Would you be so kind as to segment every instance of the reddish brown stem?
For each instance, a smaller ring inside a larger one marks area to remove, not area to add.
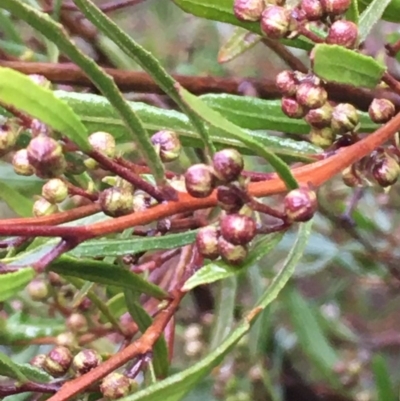
[[[65,383],[57,393],[48,399],[48,401],[65,401],[70,399],[86,389],[96,382],[134,358],[152,351],[153,347],[165,328],[167,324],[175,313],[181,301],[185,294],[181,292],[176,292],[170,304],[156,316],[152,324],[140,338],[118,353],[112,356],[106,361],[99,366],[83,376],[76,378]]]
[[[146,0],[114,0],[106,3],[98,7],[105,13],[109,13],[115,11],[120,10],[127,7],[136,5],[141,3]],[[61,10],[72,11],[79,11],[79,8],[75,4],[68,2],[64,2],[61,6]],[[53,12],[53,7],[46,7],[41,10],[46,13],[50,13]]]

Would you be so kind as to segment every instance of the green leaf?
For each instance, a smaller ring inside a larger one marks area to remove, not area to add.
[[[103,95],[108,99],[118,112],[127,127],[131,139],[137,144],[156,179],[160,183],[164,182],[164,167],[140,120],[128,104],[111,77],[102,70],[90,57],[85,55],[71,40],[62,26],[54,21],[46,14],[42,13],[31,7],[16,0],[2,0],[0,6],[19,18],[27,22],[30,26],[38,31],[55,44],[66,55],[77,65],[84,70],[86,74]],[[37,99],[31,97],[32,92],[23,86],[23,94],[21,87],[19,98],[24,100],[27,104],[36,104]],[[84,152],[91,149],[85,137],[85,141],[81,140],[78,144]],[[57,116],[58,117],[65,116],[63,108]],[[51,126],[51,121],[43,120]],[[59,130],[68,135],[68,131]],[[48,108],[52,104],[49,101]],[[48,112],[47,108],[42,112]],[[78,138],[70,138],[75,140]]]
[[[64,322],[56,318],[39,318],[28,315],[21,312],[17,312],[10,316],[3,323],[0,319],[0,339],[3,344],[7,344],[19,341],[29,341],[36,338],[54,336],[66,330]]]
[[[314,51],[313,71],[317,75],[327,81],[337,82],[354,86],[359,87],[375,88],[379,83],[387,67],[382,65],[372,57],[360,54],[340,46],[332,45],[320,44],[315,46]]]
[[[229,38],[227,42],[220,48],[218,55],[218,63],[225,63],[231,61],[244,53],[248,50],[252,48],[258,43],[262,40],[262,37],[251,32],[246,29],[239,27],[237,27]]]
[[[283,299],[285,303],[285,308],[290,314],[292,323],[294,327],[294,331],[302,348],[305,353],[312,361],[319,370],[326,375],[329,379],[333,379],[332,375],[333,367],[340,360],[329,343],[318,322],[307,302],[295,288],[287,288],[283,295]]]
[[[312,221],[300,225],[298,236],[283,266],[270,285],[266,290],[255,307],[229,336],[229,337],[204,359],[182,372],[173,375],[162,381],[156,383],[136,393],[121,399],[121,401],[179,401],[201,380],[216,366],[222,361],[224,357],[250,329],[260,311],[265,308],[277,297],[279,293],[293,274],[295,266],[300,259],[306,246],[311,229]]]
[[[400,22],[400,0],[391,0],[391,1],[384,12],[382,18],[385,20],[397,23]],[[363,12],[373,0],[358,0],[358,4],[360,12]]]
[[[368,6],[362,13],[360,17],[358,26],[359,30],[359,38],[360,42],[363,42],[371,31],[374,26],[381,18],[385,10],[391,1],[392,0],[372,0]]]
[[[173,99],[189,118],[199,134],[204,143],[206,149],[211,156],[215,150],[213,143],[210,139],[208,131],[202,121],[182,102],[174,85],[175,81],[160,64],[156,58],[120,29],[120,27],[105,14],[90,0],[75,0],[75,3],[89,20],[102,32],[106,34],[123,51],[141,66],[144,70],[148,72],[159,86]]]
[[[88,241],[83,243],[68,253],[76,257],[92,257],[115,256],[120,256],[128,254],[134,254],[150,250],[166,250],[180,247],[191,243],[196,239],[197,230],[182,233],[166,235],[161,237],[151,237],[147,238],[139,237],[135,237],[127,239],[103,239]]]
[[[83,124],[69,106],[55,96],[52,91],[36,84],[27,76],[14,70],[8,68],[0,67],[0,100],[5,103],[14,107],[40,120],[51,127],[55,130],[60,132],[76,143],[82,150],[86,151],[91,149],[87,139],[87,131]]]
[[[207,94],[200,97],[208,106],[219,112],[226,118],[240,127],[252,130],[273,130],[293,134],[308,134],[310,131],[310,126],[302,119],[292,119],[288,117],[282,112],[281,105],[281,100],[267,100],[251,97],[223,94]],[[372,122],[368,113],[359,111],[361,127],[361,132],[373,132],[380,126]],[[304,148],[303,151],[309,153],[313,153],[313,148]],[[297,142],[300,147],[306,142]]]
[[[270,252],[274,249],[281,240],[284,234],[282,233],[273,233],[265,236],[257,242],[242,266],[238,267],[234,267],[222,261],[212,262],[204,266],[200,269],[186,281],[183,287],[183,291],[188,291],[200,285],[209,284],[213,282],[237,275],[241,273],[251,266],[257,263]]]
[[[298,187],[297,181],[295,180],[289,167],[280,158],[260,144],[260,143],[247,135],[248,134],[238,126],[225,119],[221,114],[213,110],[205,104],[202,100],[188,92],[182,87],[178,85],[181,97],[197,114],[210,124],[225,132],[232,137],[241,141],[269,162],[276,172],[285,183],[289,189],[293,189]]]
[[[391,381],[389,369],[386,361],[382,355],[374,355],[372,362],[372,369],[374,373],[377,396],[376,400],[383,401],[394,401],[399,400],[395,393],[394,387]]]
[[[10,298],[20,291],[25,288],[28,283],[35,277],[35,271],[30,268],[26,268],[13,272],[4,274],[0,274],[0,303]]]
[[[113,297],[107,301],[106,306],[107,306],[110,313],[117,319],[121,317],[127,310],[126,302],[125,301],[124,294],[121,292]],[[107,323],[108,319],[103,313],[100,317],[100,321],[103,323]]]
[[[29,217],[32,215],[33,201],[20,194],[20,193],[10,186],[5,183],[0,181],[0,199],[6,202],[9,207],[16,213],[20,216],[25,217]]]
[[[250,31],[260,35],[262,34],[259,22],[244,22],[237,19],[233,12],[233,6],[234,0],[173,0],[176,5],[186,12],[190,13],[198,17],[231,24],[234,25],[245,28]],[[306,50],[312,50],[312,43],[302,38],[299,39],[287,40],[281,40],[282,43],[288,46],[300,48]]]
[[[138,326],[141,332],[143,333],[152,325],[152,319],[146,311],[137,300],[139,294],[126,288],[124,292],[126,305],[130,314],[134,321]],[[153,364],[157,378],[163,378],[168,375],[169,367],[169,355],[166,341],[163,335],[162,335],[155,344],[153,348]]]
[[[251,98],[245,98],[244,105],[239,96],[225,97],[225,95],[206,96],[203,100],[213,108],[222,109],[221,113],[238,125],[246,128],[262,130],[267,129],[273,129],[280,130],[282,126],[289,133],[309,133],[309,126],[303,121],[299,124],[299,120],[292,120],[282,114],[279,101],[261,101],[258,105],[255,101],[257,116],[250,110],[253,104]],[[89,131],[94,132],[100,130],[105,130],[115,136],[118,142],[126,141],[130,138],[126,133],[126,129],[121,119],[106,99],[96,95],[56,91],[55,94],[68,103],[80,117]],[[183,145],[198,147],[202,146],[199,136],[187,117],[183,114],[173,110],[165,110],[137,102],[130,102],[130,106],[136,111],[148,131],[153,132],[163,129],[175,130],[179,134]],[[247,135],[255,139],[276,153],[301,158],[307,153],[315,153],[321,150],[310,144],[270,135],[264,132],[256,132],[246,131]],[[210,127],[211,140],[219,147],[232,146],[238,148],[244,153],[251,153],[246,145],[235,139],[227,136],[224,132],[214,127]],[[275,112],[279,113],[277,118],[273,117]],[[235,108],[228,111],[230,105]],[[292,124],[290,130],[288,124]],[[282,115],[285,120],[281,119]]]
[[[4,376],[12,378],[17,380],[23,383],[29,381],[29,380],[22,372],[18,365],[13,362],[8,356],[3,353],[0,352],[0,376]]]
[[[355,23],[358,25],[359,21],[359,15],[358,0],[352,0],[351,3],[351,4],[347,12],[346,13],[346,19]]]
[[[85,280],[108,285],[112,285],[125,288],[129,288],[155,297],[161,299],[167,296],[166,292],[157,286],[145,280],[140,276],[118,266],[99,261],[83,259],[77,259],[69,256],[63,255],[51,264],[49,269],[63,275],[75,277]]]
[[[47,383],[53,380],[54,378],[43,370],[26,363],[22,364],[17,364],[19,370],[23,373],[25,377],[31,381],[39,383]]]

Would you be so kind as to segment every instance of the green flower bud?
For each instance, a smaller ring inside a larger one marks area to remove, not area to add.
[[[309,82],[304,82],[299,85],[296,95],[296,99],[300,105],[310,109],[321,108],[326,102],[328,97],[325,89],[321,86],[315,85]]]
[[[12,161],[13,168],[16,174],[24,176],[29,176],[33,175],[35,171],[32,165],[29,163],[27,149],[22,149],[15,152]]]
[[[142,191],[136,191],[133,197],[133,208],[134,212],[137,212],[147,210],[150,206],[151,201],[149,195],[145,193]]]
[[[64,376],[67,372],[72,362],[73,357],[69,349],[63,346],[57,346],[48,353],[44,362],[43,367],[51,376],[55,377],[59,377]]]
[[[57,213],[59,211],[58,206],[49,202],[45,199],[44,198],[40,198],[34,202],[32,211],[34,216],[36,217],[40,217],[49,215]]]
[[[110,134],[106,132],[95,132],[88,137],[88,140],[93,149],[105,155],[106,156],[111,158],[115,156],[116,149],[116,145],[114,137]]]
[[[219,233],[217,228],[213,226],[207,226],[202,228],[201,228],[197,234],[196,238],[196,242],[197,248],[200,254],[205,258],[212,260],[219,258],[218,241]]]
[[[291,97],[295,95],[297,90],[298,84],[298,82],[293,71],[286,70],[281,72],[280,72],[276,77],[275,81],[276,85],[280,91],[284,96]]]
[[[303,118],[306,112],[306,109],[301,105],[299,103],[295,98],[289,97],[287,97],[283,96],[281,102],[281,108],[284,114],[291,118],[296,119],[298,119]]]
[[[134,198],[132,193],[117,187],[113,187],[104,190],[100,193],[99,200],[102,210],[106,214],[110,216],[115,217],[126,215],[132,213],[133,209],[133,204]]]
[[[48,181],[42,188],[42,196],[49,202],[54,204],[63,202],[67,198],[68,194],[68,187],[63,180],[55,178]]]
[[[363,183],[362,179],[357,173],[351,165],[350,167],[349,167],[342,171],[342,179],[344,184],[349,187],[362,187]]]
[[[167,130],[163,130],[154,134],[151,138],[152,143],[156,148],[159,154],[162,161],[166,163],[167,162],[171,162],[179,158],[180,153],[182,147],[178,136],[175,132]]]
[[[324,14],[324,9],[320,1],[321,0],[301,0],[300,4],[300,8],[303,13],[304,13],[305,18],[309,21],[316,21],[321,20]]]
[[[313,127],[321,129],[323,128],[330,127],[332,118],[333,108],[327,101],[322,107],[314,109],[309,110],[305,117],[305,121]]]
[[[229,242],[221,236],[218,240],[218,246],[219,252],[222,258],[228,263],[235,266],[242,264],[246,258],[248,253],[247,247],[243,245],[235,245]]]
[[[39,279],[35,279],[29,283],[27,287],[27,291],[30,297],[33,301],[41,301],[46,300],[49,294],[49,291],[47,283],[43,280]]]
[[[75,333],[81,333],[85,332],[88,326],[85,316],[80,313],[72,313],[67,319],[66,321],[66,325],[68,329]]]
[[[15,144],[19,135],[20,130],[13,124],[12,124],[7,123],[0,126],[0,157],[5,155],[6,154],[10,151],[11,151]]]
[[[333,108],[331,127],[334,131],[342,134],[348,132],[354,132],[359,126],[359,115],[357,109],[352,105],[348,103],[341,103]]]
[[[263,12],[261,16],[261,29],[264,34],[268,37],[272,39],[280,39],[285,37],[289,32],[291,22],[290,11],[284,7],[276,6],[271,5],[267,7]]]
[[[131,391],[131,380],[127,377],[122,374],[114,372],[104,378],[100,386],[100,390],[104,397],[108,400],[115,400],[127,396]]]
[[[336,135],[334,131],[333,131],[331,127],[328,127],[320,129],[313,127],[312,128],[309,135],[309,138],[311,142],[311,143],[322,148],[327,148],[332,145],[336,137]]]
[[[397,160],[387,154],[384,154],[377,159],[373,165],[371,169],[372,174],[374,178],[380,186],[385,187],[392,186],[398,179],[400,172],[400,168]]]

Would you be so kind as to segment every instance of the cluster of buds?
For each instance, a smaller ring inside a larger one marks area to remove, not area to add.
[[[331,146],[337,135],[341,135],[357,131],[359,124],[359,115],[357,109],[352,105],[348,103],[340,103],[336,105],[332,105],[327,98],[327,93],[320,79],[314,75],[288,71],[283,71],[276,76],[276,84],[283,96],[282,101],[282,111],[288,116],[292,118],[303,118],[311,126],[310,135],[311,142],[318,146],[325,148]]]
[[[58,204],[63,202],[67,198],[68,194],[68,188],[65,182],[58,178],[52,178],[43,185],[41,197],[34,202],[33,207],[33,216],[39,217],[53,214],[59,212]]]
[[[209,196],[216,187],[220,184],[229,184],[239,179],[239,178],[244,166],[243,156],[236,149],[224,149],[216,153],[213,157],[212,166],[204,164],[196,164],[188,168],[185,174],[185,186],[188,193],[193,197],[202,198]]]
[[[257,233],[257,229],[256,224],[253,218],[244,214],[234,213],[236,214],[224,214],[220,221],[220,227],[210,226],[204,227],[199,230],[196,239],[196,245],[201,255],[207,259],[214,260],[220,257],[228,263],[232,265],[239,265],[246,259],[248,252],[248,245],[253,239]]]
[[[358,43],[358,30],[357,25],[350,21],[340,19],[346,12],[351,4],[351,0],[301,0],[297,6],[293,7],[285,6],[286,1],[272,0],[236,0],[234,3],[234,12],[236,17],[242,21],[260,21],[261,30],[265,35],[271,39],[279,39],[287,37],[292,38],[298,36],[300,30],[298,26],[316,22],[320,23],[326,23],[327,30],[326,43],[338,45],[350,48],[355,48]]]

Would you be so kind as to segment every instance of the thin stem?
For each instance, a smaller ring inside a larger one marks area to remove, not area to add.
[[[62,383],[45,383],[47,384],[39,383],[29,382],[22,384],[14,383],[10,383],[6,382],[0,384],[0,397],[6,397],[6,396],[19,394],[27,392],[53,393],[57,393],[60,388]]]

